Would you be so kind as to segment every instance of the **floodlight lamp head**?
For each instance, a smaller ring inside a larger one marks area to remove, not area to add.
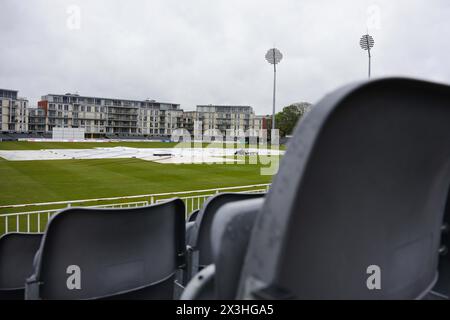
[[[360,47],[364,50],[368,50],[374,47],[374,41],[373,37],[368,34],[365,35],[363,35],[360,40]]]
[[[277,64],[282,60],[283,56],[281,52],[276,48],[273,48],[268,50],[265,56],[265,59],[271,64]]]

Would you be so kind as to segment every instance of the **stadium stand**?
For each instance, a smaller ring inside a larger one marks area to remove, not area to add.
[[[51,137],[51,133],[8,133],[2,132],[4,133],[0,133],[0,141],[17,141],[20,139],[46,139],[50,139]]]
[[[409,79],[391,78],[349,85],[326,96],[297,125],[279,170],[267,195],[259,194],[219,194],[207,200],[194,220],[186,224],[184,203],[177,199],[143,208],[123,209],[70,208],[62,211],[51,219],[36,255],[31,276],[26,280],[25,293],[27,299],[176,299],[179,276],[183,272],[182,286],[192,277],[181,295],[184,299],[448,299],[450,278],[448,225],[450,213],[450,86]],[[68,266],[78,265],[82,273],[81,290],[69,290],[68,285]],[[380,286],[376,288],[368,284],[373,266],[380,271]],[[5,276],[16,271],[4,267],[0,259],[0,288],[12,287],[3,283]],[[0,241],[0,257],[13,256],[15,252],[4,250]]]
[[[49,223],[35,262],[33,275],[28,278],[26,285],[26,299],[174,299],[174,283],[178,270],[185,266],[185,212],[184,203],[178,199],[160,204],[130,209],[108,209],[72,208],[64,210],[53,217]],[[70,269],[74,267],[79,268],[82,280],[79,288],[69,288],[67,283]]]
[[[106,139],[127,140],[146,140],[158,142],[166,142],[170,141],[170,136],[153,136],[133,135],[110,134],[108,134],[104,136]]]
[[[17,141],[20,139],[52,139],[52,132],[39,133],[35,132],[24,133],[8,132],[0,132],[0,141]],[[154,136],[132,135],[118,135],[120,134],[112,135],[110,134],[105,136],[102,138],[110,140],[123,140],[127,141],[128,140],[132,141],[139,140],[145,141],[164,142],[170,142],[170,136]]]
[[[297,127],[277,175],[261,209],[256,215],[242,270],[237,278],[237,299],[415,299],[446,296],[431,290],[437,281],[440,242],[443,218],[450,181],[450,87],[416,80],[391,78],[350,85],[331,93],[318,103]],[[215,272],[217,266],[204,268],[204,277],[196,276],[187,286],[182,298],[186,299],[205,296],[205,292],[211,291],[211,281],[218,284],[225,283],[227,272]],[[379,267],[381,285],[376,287],[369,286],[370,267]],[[233,207],[229,204],[221,209],[233,213],[242,203]]]
[[[187,244],[188,248],[188,276],[191,277],[203,268],[213,262],[211,247],[211,227],[215,216],[219,208],[225,204],[230,202],[264,197],[265,194],[249,193],[220,193],[208,199],[200,210],[193,225],[189,229],[187,237],[189,241]]]
[[[0,237],[0,300],[24,300],[25,284],[26,278],[31,274],[33,267],[33,261],[35,254],[39,247],[42,238],[42,234],[9,233]]]

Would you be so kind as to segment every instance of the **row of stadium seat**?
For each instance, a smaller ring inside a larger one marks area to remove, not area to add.
[[[225,203],[249,199],[263,198],[264,194],[223,193],[210,198],[204,205],[202,209],[194,212],[189,216],[190,221],[186,223],[186,242],[183,237],[184,213],[184,204],[179,200],[174,200],[164,203],[141,208],[127,209],[108,209],[72,208],[62,211],[51,220],[45,234],[9,233],[0,238],[0,299],[23,299],[25,295],[29,299],[51,299],[140,298],[138,297],[167,299],[176,297],[176,284],[182,289],[190,278],[203,268],[213,262],[210,243],[212,222],[217,211]],[[79,268],[82,288],[78,290],[68,288],[67,283],[69,276],[67,270],[72,266]],[[179,278],[175,279],[178,271]]]
[[[35,139],[42,138],[51,138],[51,133],[14,133],[0,132],[0,141],[16,141],[19,139],[24,139],[37,138]]]
[[[450,87],[422,81],[405,79],[382,79],[347,86],[328,95],[313,108],[297,127],[270,190],[266,195],[248,194],[221,194],[209,199],[201,209],[186,224],[183,201],[177,199],[143,208],[125,209],[100,209],[72,208],[62,211],[51,219],[44,235],[9,234],[0,239],[0,293],[5,298],[23,296],[28,299],[341,299],[448,299],[450,292],[450,267],[448,225],[450,214]]]

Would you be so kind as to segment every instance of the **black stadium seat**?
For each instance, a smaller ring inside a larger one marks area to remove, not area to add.
[[[200,210],[198,210],[200,209],[196,210],[190,213],[188,218],[188,222],[194,222],[196,219]]]
[[[196,217],[194,225],[189,229],[190,234],[188,235],[189,243],[188,241],[190,259],[189,260],[189,276],[192,276],[204,267],[212,263],[213,261],[211,249],[211,226],[218,209],[225,204],[231,202],[249,199],[260,198],[264,196],[264,193],[220,193],[210,198],[206,201]]]
[[[192,243],[191,237],[192,237],[194,233],[194,229],[196,229],[195,223],[195,219],[196,219],[200,210],[199,209],[192,212],[191,213],[188,217],[188,220],[186,224],[186,242],[187,244]]]
[[[276,177],[255,222],[240,280],[238,298],[252,299],[281,298],[308,299],[414,299],[426,296],[437,280],[438,254],[442,221],[450,179],[450,86],[414,80],[393,78],[372,81],[347,86],[328,95],[314,107],[296,128]]]
[[[42,238],[42,234],[9,233],[0,237],[0,300],[20,299],[24,300],[25,282],[26,278],[32,274],[33,268],[33,261],[35,254],[39,247]]]
[[[187,220],[186,225],[186,243],[188,244],[192,242],[191,237],[193,237],[194,233],[194,230],[196,230],[195,221],[197,217],[200,210],[199,209],[190,213]]]
[[[185,265],[185,211],[184,204],[179,198],[167,202],[146,207],[127,209],[104,209],[72,208],[62,211],[53,217],[49,223],[35,264],[34,274],[27,280],[26,291],[26,299],[172,299],[174,294],[174,281],[178,270]],[[77,272],[80,280],[78,287],[76,278]]]
[[[236,297],[239,280],[251,232],[255,218],[264,203],[264,198],[258,198],[256,199],[240,200],[224,204],[218,211],[214,219],[211,231],[211,243],[213,259],[213,264],[209,265],[196,274],[183,293],[181,299],[186,300],[202,300],[209,299],[230,300]]]
[[[217,263],[215,270],[221,276],[215,280],[215,298],[222,300],[234,299],[237,293],[238,283],[248,246],[248,244],[257,214],[261,209],[264,203],[264,198],[253,199],[233,202],[224,206],[218,213],[212,227],[212,247],[214,254],[214,258]]]
[[[187,222],[186,225],[186,243],[190,243],[192,242],[191,238],[193,235],[193,230],[195,226],[195,222],[194,221],[192,222]]]

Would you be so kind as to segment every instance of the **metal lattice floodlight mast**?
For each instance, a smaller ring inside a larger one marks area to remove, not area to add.
[[[276,95],[276,64],[277,64],[282,60],[283,56],[281,52],[276,48],[273,48],[268,50],[265,56],[266,60],[271,64],[273,64],[274,70],[273,94],[273,106],[272,125],[272,129],[275,129],[275,115]]]
[[[367,50],[368,52],[368,57],[369,61],[368,68],[368,76],[370,79],[371,75],[371,49],[374,45],[374,41],[373,37],[368,34],[364,35],[363,35],[360,40],[360,45],[363,50]]]

